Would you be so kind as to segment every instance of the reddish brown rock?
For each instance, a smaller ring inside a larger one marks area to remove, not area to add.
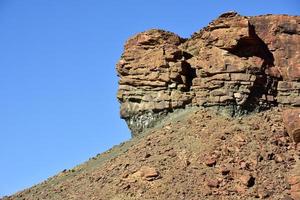
[[[144,167],[141,167],[139,171],[137,173],[141,178],[148,181],[152,181],[158,178],[159,177],[159,173],[155,168],[147,166],[142,166]]]
[[[265,16],[258,16],[250,18],[250,23],[255,27],[255,32],[264,42],[272,53],[273,57],[273,67],[276,67],[284,81],[299,81],[300,75],[300,60],[299,47],[298,45],[300,41],[300,16],[276,15],[267,15]]]
[[[293,176],[289,177],[288,181],[290,185],[294,185],[300,183],[300,175],[298,176]]]
[[[296,199],[300,199],[300,183],[298,183],[291,186],[291,196],[292,198],[298,200]]]
[[[243,174],[245,175],[241,175],[239,178],[240,181],[244,186],[251,187],[255,184],[255,179],[252,175],[248,174]]]
[[[210,167],[211,167],[215,166],[217,161],[215,161],[217,160],[211,157],[207,157],[205,160],[205,164]]]
[[[287,109],[283,111],[283,119],[284,125],[287,131],[290,136],[294,141],[294,142],[299,143],[300,141],[300,109],[298,108],[296,109]]]
[[[175,110],[193,106],[209,107],[214,106],[223,109],[231,115],[236,115],[254,110],[262,110],[276,105],[291,106],[300,106],[300,56],[298,44],[300,43],[300,16],[266,15],[251,17],[241,16],[234,12],[222,14],[218,19],[211,22],[208,26],[194,34],[189,39],[183,39],[173,33],[161,30],[151,30],[137,34],[127,41],[121,58],[117,65],[118,74],[120,78],[119,85],[118,98],[121,104],[121,115],[126,121],[135,136],[149,127],[153,127],[159,120]]]
[[[220,187],[219,186],[219,181],[216,179],[209,179],[207,182],[207,186],[214,188]]]
[[[291,195],[291,197],[294,199],[292,200],[296,200],[300,199],[300,192],[293,192]]]
[[[290,184],[291,188],[290,190],[291,196],[293,199],[300,199],[300,179],[299,168],[298,168],[293,170],[297,173],[295,174],[290,175],[288,179],[288,183]],[[299,165],[297,165],[294,167],[299,167]]]
[[[178,47],[184,40],[175,34],[167,31],[153,29],[136,35],[128,40],[125,45],[125,49],[121,59],[117,65],[118,76],[120,77],[119,84],[118,98],[121,103],[121,117],[126,119],[128,126],[132,129],[133,135],[137,134],[146,128],[154,124],[161,114],[154,113],[164,112],[172,109],[181,108],[191,101],[191,95],[186,92],[190,86],[190,81],[188,77],[190,74],[190,67],[184,60],[184,53]]]
[[[224,175],[228,175],[230,173],[230,169],[226,166],[222,166],[220,169],[221,174]]]

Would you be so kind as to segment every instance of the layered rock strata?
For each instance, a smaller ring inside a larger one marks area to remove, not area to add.
[[[299,46],[300,40],[300,16],[268,15],[252,17],[241,16],[234,12],[229,12],[222,15],[203,29],[195,33],[188,39],[183,39],[173,33],[161,30],[151,30],[137,34],[127,41],[121,58],[117,65],[118,74],[120,78],[119,85],[118,98],[121,104],[121,117],[125,119],[134,136],[141,132],[148,127],[152,126],[163,117],[175,110],[191,106],[217,107],[230,112],[231,115],[239,115],[245,113],[267,109],[273,106],[300,106],[299,92],[300,88],[300,50]]]

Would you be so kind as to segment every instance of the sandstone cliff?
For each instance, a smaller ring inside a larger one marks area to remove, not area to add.
[[[124,52],[116,67],[120,78],[119,85],[118,98],[121,104],[121,117],[125,119],[134,136],[140,133],[145,129],[154,125],[169,113],[182,108],[199,106],[206,107],[213,107],[231,115],[239,115],[250,112],[264,110],[274,106],[300,106],[299,94],[300,84],[299,80],[300,76],[300,16],[269,15],[250,17],[241,16],[234,12],[230,12],[221,15],[220,17],[198,32],[194,33],[189,39],[184,39],[173,33],[161,30],[151,30],[137,34],[126,42]]]

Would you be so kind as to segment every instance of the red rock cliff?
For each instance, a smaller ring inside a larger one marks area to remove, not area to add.
[[[241,16],[233,12],[229,12],[222,15],[203,29],[193,35],[188,39],[183,39],[173,33],[161,30],[151,30],[137,34],[127,41],[121,58],[117,65],[118,74],[120,78],[119,83],[118,99],[121,104],[121,117],[125,119],[134,136],[146,128],[152,126],[164,116],[175,110],[193,106],[215,107],[232,115],[238,115],[255,111],[265,110],[273,106],[300,106],[299,92],[300,86],[300,50],[299,46],[300,40],[300,16],[269,15],[250,17]]]

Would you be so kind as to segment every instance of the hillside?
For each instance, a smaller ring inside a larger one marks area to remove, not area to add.
[[[289,199],[290,187],[288,180],[292,177],[296,177],[296,168],[300,172],[296,165],[300,155],[288,136],[284,133],[281,112],[278,108],[265,112],[235,119],[218,115],[215,111],[204,109],[191,109],[181,113],[176,113],[162,125],[152,130],[91,159],[87,162],[72,169],[62,172],[42,183],[13,196],[7,199],[96,199],[100,200],[113,199],[117,200],[136,199],[258,199]]]
[[[20,199],[28,200],[47,199],[93,199],[97,200],[162,199],[229,199],[245,199],[300,200],[300,117],[300,51],[300,16],[268,15],[249,17],[241,16],[234,12],[225,13],[189,38],[183,38],[171,32],[154,29],[140,33],[128,39],[120,60],[117,65],[117,71],[119,78],[119,88],[117,97],[121,105],[120,114],[126,121],[132,133],[133,138],[107,151],[72,169],[64,171],[37,185],[9,197],[4,197],[5,200]]]

